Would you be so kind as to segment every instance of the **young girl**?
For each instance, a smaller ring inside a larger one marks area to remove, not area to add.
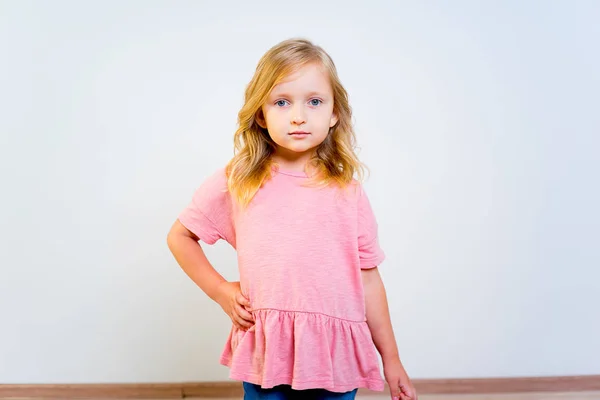
[[[363,187],[353,176],[361,176],[361,165],[354,152],[354,135],[347,93],[340,82],[333,61],[323,49],[306,40],[284,40],[269,50],[261,59],[245,93],[245,102],[238,116],[239,127],[234,137],[236,154],[228,164],[204,181],[169,232],[168,245],[178,263],[189,277],[230,316],[233,326],[220,361],[230,368],[230,378],[244,382],[245,399],[353,399],[359,387],[382,391],[384,387],[376,351],[381,354],[385,377],[394,399],[416,399],[415,390],[400,361],[390,320],[385,291],[377,267],[385,258],[378,243],[377,224]],[[240,282],[227,282],[209,263],[198,241],[213,244],[222,238],[237,250]]]

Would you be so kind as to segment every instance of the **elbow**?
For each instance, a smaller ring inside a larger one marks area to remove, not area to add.
[[[169,250],[173,251],[174,239],[174,235],[172,231],[173,230],[169,231],[166,237],[166,240],[167,246],[169,249]]]
[[[198,242],[200,239],[180,223],[179,220],[176,220],[167,235],[167,245],[171,251],[180,243],[186,240],[192,240]]]
[[[176,244],[177,240],[180,235],[177,231],[177,226],[176,222],[171,228],[167,234],[166,238],[167,246],[172,252]]]

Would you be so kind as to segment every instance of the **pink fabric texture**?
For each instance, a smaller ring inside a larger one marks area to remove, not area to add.
[[[247,332],[232,328],[219,362],[230,368],[230,378],[271,388],[281,384],[287,384],[298,390],[320,388],[335,392],[344,392],[362,387],[380,391],[384,388],[377,353],[367,324],[361,270],[378,266],[386,258],[378,242],[377,223],[364,189],[356,182],[345,189],[305,187],[308,177],[303,173],[274,170],[271,179],[266,182],[246,209],[240,210],[228,193],[224,168],[204,181],[194,194],[192,200],[179,216],[179,221],[208,245],[222,239],[231,244],[237,252],[242,292],[249,298],[256,324]]]

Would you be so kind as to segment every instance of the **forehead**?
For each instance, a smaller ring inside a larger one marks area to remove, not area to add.
[[[272,90],[271,95],[286,94],[294,94],[301,95],[304,93],[316,93],[331,94],[332,90],[330,80],[325,68],[318,64],[312,63],[302,67],[296,71],[287,76],[278,84]]]

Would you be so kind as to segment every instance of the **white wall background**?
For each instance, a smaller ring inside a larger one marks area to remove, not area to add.
[[[399,2],[371,1],[361,7],[344,1],[267,2],[135,1],[4,1],[0,2],[0,154],[2,191],[0,213],[0,383],[203,381],[227,379],[227,370],[217,364],[229,327],[227,317],[179,269],[165,245],[169,227],[201,181],[232,156],[232,134],[245,87],[260,56],[276,42],[292,36],[305,36],[328,49],[351,96],[362,157],[373,173],[366,184],[381,226],[381,240],[389,257],[382,267],[401,355],[410,374],[416,378],[600,374],[600,187],[599,182],[600,94],[600,1],[453,1]],[[223,243],[207,250],[212,261],[228,278],[236,279],[235,253]]]

